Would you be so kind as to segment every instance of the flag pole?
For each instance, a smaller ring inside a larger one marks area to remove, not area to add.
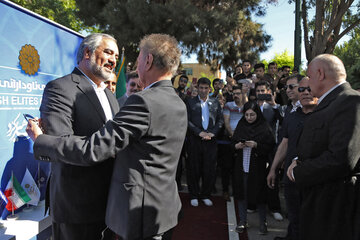
[[[12,214],[7,217],[8,220],[14,220],[18,219],[18,215],[15,215],[14,212],[14,204],[12,200],[14,199],[10,199],[12,208]],[[11,186],[12,190],[11,195],[13,198],[14,194],[14,177],[13,172],[12,170],[11,181]]]

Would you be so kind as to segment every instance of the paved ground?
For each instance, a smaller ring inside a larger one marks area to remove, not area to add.
[[[285,210],[286,210],[282,189],[280,189],[280,196],[281,206],[283,211],[284,221],[276,221],[268,211],[267,217],[268,227],[269,234],[265,235],[259,235],[258,232],[259,227],[258,212],[250,213],[248,215],[248,221],[249,225],[248,234],[248,240],[273,240],[277,236],[285,236],[287,232],[288,221],[285,216],[286,214]],[[239,235],[234,231],[236,226],[236,221],[235,208],[234,203],[232,198],[232,202],[228,202],[227,209],[228,213],[229,235],[229,240],[247,240],[244,236],[239,237]],[[221,183],[220,176],[217,177],[216,186],[217,191],[213,195],[221,196],[222,192],[221,191]],[[182,192],[187,192],[187,188],[185,176],[186,174],[184,170],[183,175],[182,184],[183,188]]]

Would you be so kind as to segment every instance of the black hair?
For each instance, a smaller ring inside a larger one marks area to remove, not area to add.
[[[213,88],[215,86],[213,85],[217,82],[220,82],[220,79],[219,78],[215,78],[212,83]]]
[[[204,77],[201,77],[197,82],[198,87],[200,84],[205,84],[209,86],[210,87],[211,86],[211,82],[208,78]]]
[[[300,74],[295,74],[291,75],[286,78],[286,82],[291,79],[294,79],[295,78],[299,84],[299,82],[306,76],[304,76]]]
[[[259,86],[265,86],[268,91],[270,89],[270,85],[268,81],[260,81],[255,84],[255,89]]]
[[[265,71],[265,65],[262,63],[258,63],[254,65],[254,68],[255,70],[259,68],[263,68]]]
[[[182,75],[181,75],[179,79],[183,78],[187,79],[188,82],[188,76],[184,74]]]
[[[139,77],[136,71],[133,71],[126,73],[126,82],[127,84],[130,80],[131,79],[135,78],[139,78]]]

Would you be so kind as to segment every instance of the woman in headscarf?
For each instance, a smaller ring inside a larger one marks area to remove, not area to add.
[[[250,203],[257,206],[259,213],[260,226],[259,230],[259,234],[267,234],[266,211],[266,192],[265,188],[266,184],[266,165],[269,153],[271,152],[275,144],[275,140],[270,127],[267,123],[257,103],[253,101],[249,101],[244,106],[243,111],[244,115],[238,123],[232,139],[233,144],[237,156],[236,157],[234,171],[234,196],[238,201],[239,215],[240,221],[236,229],[237,232],[242,233],[247,226],[247,204]]]

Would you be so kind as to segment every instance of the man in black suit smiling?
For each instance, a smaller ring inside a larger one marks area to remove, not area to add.
[[[118,55],[118,49],[115,38],[106,34],[92,34],[84,38],[79,47],[77,55],[77,66],[72,73],[48,83],[44,91],[40,110],[43,128],[47,134],[54,136],[73,134],[84,136],[89,136],[100,128],[117,113],[119,109],[118,104],[112,92],[106,86],[104,82],[112,78]],[[51,174],[46,201],[46,205],[50,205],[50,215],[52,219],[53,235],[54,240],[61,239],[73,240],[84,239],[99,239],[105,226],[105,212],[110,181],[113,164],[113,159],[90,167],[75,166],[61,162],[55,162],[51,164]]]

